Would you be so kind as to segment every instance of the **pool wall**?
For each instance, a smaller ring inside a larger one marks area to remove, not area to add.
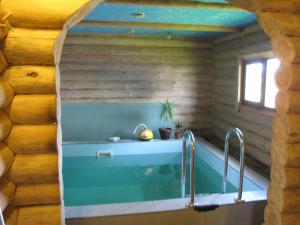
[[[64,103],[62,106],[62,116],[61,123],[63,134],[63,142],[70,141],[80,141],[78,142],[101,140],[109,140],[109,137],[118,136],[122,138],[131,138],[134,128],[140,123],[144,123],[152,129],[156,138],[159,138],[158,128],[163,126],[163,124],[159,118],[160,103],[85,103],[78,104]],[[172,127],[172,123],[167,126]]]
[[[184,209],[151,213],[136,214],[117,216],[94,217],[66,219],[66,225],[97,225],[101,224],[110,225],[149,225],[242,225],[261,225],[264,220],[264,209],[267,201],[257,201],[248,203],[236,205],[237,204],[224,205],[212,211],[204,212],[197,212],[191,209]]]

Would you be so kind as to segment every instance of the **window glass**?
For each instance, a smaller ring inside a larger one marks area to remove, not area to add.
[[[278,91],[278,89],[275,82],[275,74],[280,64],[280,62],[278,59],[274,58],[273,59],[269,59],[267,60],[266,73],[266,80],[265,97],[264,106],[270,108],[275,108],[275,98]]]
[[[245,87],[244,98],[247,102],[248,101],[259,103],[261,100],[262,77],[263,75],[263,63],[259,62],[258,63],[254,63],[246,64],[245,71]]]

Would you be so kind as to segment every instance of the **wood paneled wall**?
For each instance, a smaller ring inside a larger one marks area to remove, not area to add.
[[[195,130],[199,130],[204,136],[208,136],[211,123],[212,88],[211,84],[212,80],[211,74],[212,62],[212,43],[204,41],[200,42],[150,39],[136,39],[114,38],[79,36],[67,36],[63,49],[63,53],[61,61],[61,92],[62,101],[76,103],[82,102],[105,103],[110,103],[161,102],[168,98],[174,102],[175,106],[176,119],[179,119],[185,126]]]
[[[270,146],[272,134],[272,122],[274,113],[255,109],[248,107],[240,107],[239,111],[236,110],[237,97],[238,93],[238,66],[239,68],[238,56],[261,53],[262,52],[271,51],[272,49],[270,40],[258,26],[252,26],[245,30],[242,34],[229,36],[215,41],[213,57],[214,63],[214,86],[213,91],[214,95],[213,114],[213,128],[214,142],[219,144],[224,144],[225,135],[227,130],[233,127],[238,127],[243,131],[245,138],[246,146],[247,162],[256,167],[264,165],[264,172],[268,175],[268,168],[271,164]],[[233,145],[238,148],[238,142]],[[240,153],[236,149],[234,154]]]

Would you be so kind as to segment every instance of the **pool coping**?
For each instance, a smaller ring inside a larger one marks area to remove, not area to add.
[[[159,200],[138,202],[120,203],[109,204],[95,205],[75,206],[69,207],[65,207],[65,218],[69,219],[76,218],[98,217],[103,216],[109,216],[124,215],[133,214],[150,213],[167,211],[184,210],[190,208],[186,206],[189,201],[189,198],[179,198],[175,199]],[[196,202],[201,206],[208,206],[213,205],[222,206],[234,204],[238,204],[234,200],[237,194],[235,193],[230,193],[226,194],[216,193],[217,194],[203,195],[205,196],[196,197]],[[261,191],[257,191],[243,192],[243,198],[244,202],[239,204],[245,204],[251,202],[261,201],[265,201],[267,192],[265,189]]]
[[[65,206],[65,218],[69,219],[74,218],[78,218],[97,217],[104,216],[123,215],[134,214],[149,213],[167,211],[182,210],[187,209],[186,205],[190,198],[178,198],[176,199],[172,199],[148,201],[121,203],[75,206]],[[245,167],[244,176],[251,180],[255,180],[255,183],[264,190],[243,192],[243,199],[245,203],[259,201],[265,201],[267,198],[267,189],[269,184],[268,180],[247,167]],[[234,200],[238,193],[228,193],[224,194],[218,193],[213,194],[196,196],[196,201],[200,206],[217,205],[219,206],[233,204],[237,204]],[[195,140],[200,144],[205,145],[209,151],[213,153],[217,157],[224,160],[223,152],[215,146],[198,136]],[[239,162],[235,159],[229,156],[229,164],[234,170],[239,171]]]

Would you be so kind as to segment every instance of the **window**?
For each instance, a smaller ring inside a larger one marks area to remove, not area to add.
[[[278,59],[274,58],[264,58],[260,59],[242,60],[241,98],[241,103],[244,105],[249,105],[257,108],[266,109],[275,109],[275,98],[278,91],[275,82],[275,74],[278,67],[280,63]]]

